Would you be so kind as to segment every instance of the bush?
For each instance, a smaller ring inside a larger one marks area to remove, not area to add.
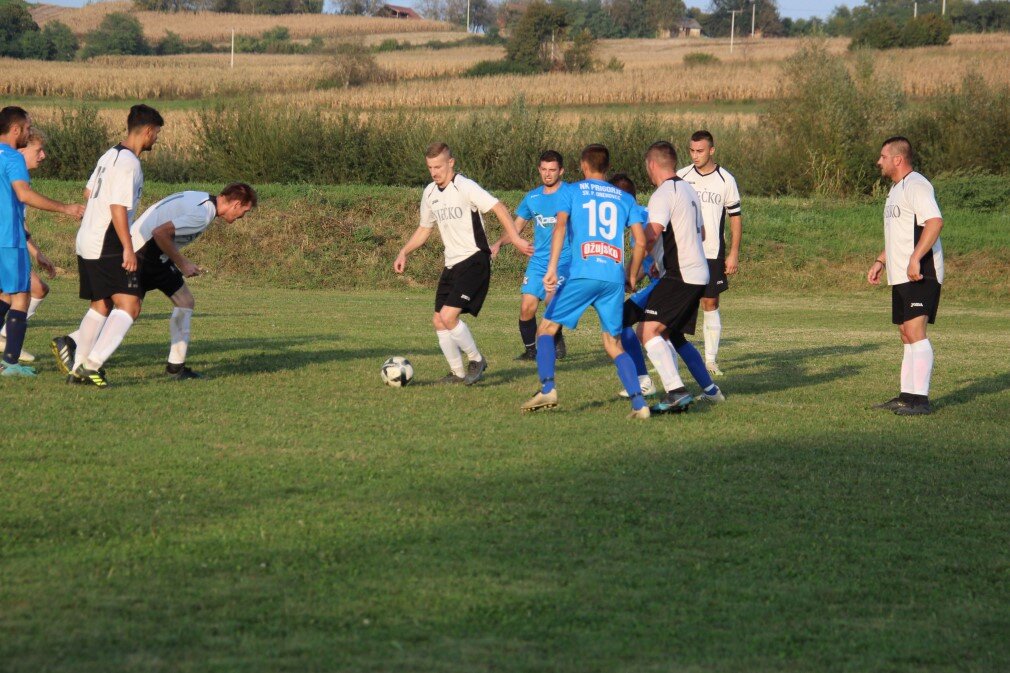
[[[984,212],[1003,212],[1010,201],[1010,181],[1004,176],[987,174],[978,169],[970,170],[961,170],[950,173],[940,173],[932,181],[935,188],[937,201],[947,207]]]
[[[144,36],[142,26],[137,18],[126,13],[114,12],[105,16],[97,29],[88,33],[85,38],[85,47],[82,54],[82,58],[88,58],[98,55],[141,55],[150,53],[150,48]]]
[[[174,55],[186,53],[187,47],[179,35],[171,31],[166,31],[166,36],[159,41],[154,50],[157,55]]]
[[[908,21],[903,28],[901,34],[901,46],[908,48],[926,46],[940,46],[948,44],[952,29],[951,23],[935,14],[927,14]]]
[[[720,59],[711,53],[703,52],[691,52],[684,55],[683,60],[684,65],[690,67],[706,65],[712,64],[720,62]]]
[[[41,127],[46,135],[46,149],[48,157],[39,167],[38,176],[65,179],[86,179],[90,174],[97,158],[103,154],[111,145],[111,137],[108,129],[98,116],[97,108],[88,106],[83,106],[76,108],[63,108],[53,120]]]
[[[395,80],[395,74],[378,65],[373,54],[364,45],[346,43],[338,45],[332,59],[329,64],[329,74],[319,84],[319,88],[348,88],[373,83],[381,83]]]
[[[854,32],[848,49],[852,50],[863,47],[877,49],[886,49],[900,47],[902,38],[901,31],[895,22],[888,17],[870,19],[858,27]]]
[[[39,28],[29,12],[27,4],[19,0],[6,0],[0,3],[0,56],[5,56],[17,58],[22,58],[25,36],[30,33],[37,33]],[[31,42],[32,38],[27,38]]]
[[[588,30],[584,29],[575,36],[570,45],[564,52],[564,62],[565,70],[569,72],[590,72],[596,68],[597,62],[595,58],[596,40]]]
[[[59,21],[51,21],[43,28],[42,32],[49,44],[50,60],[59,61],[72,61],[75,57],[79,47],[77,38],[72,31],[69,26]]]
[[[526,64],[507,60],[498,60],[494,61],[482,61],[472,66],[463,73],[463,77],[482,77],[502,75],[528,75],[540,72],[540,69]]]
[[[38,30],[24,32],[19,42],[19,58],[47,61],[45,60],[50,60],[51,46],[42,31]]]

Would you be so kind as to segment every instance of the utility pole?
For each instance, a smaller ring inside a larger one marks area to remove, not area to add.
[[[231,57],[230,66],[233,70],[234,66],[235,44],[235,31],[233,27],[231,33]]]
[[[942,0],[942,10],[941,15],[944,16],[945,14],[946,4],[946,0]]]
[[[471,24],[470,17],[470,0],[467,0],[467,17],[466,21],[467,25],[467,32],[470,33],[471,27],[470,29]]]
[[[751,38],[753,39],[755,36],[755,29],[756,7],[756,0],[751,0],[752,8],[752,23]]]
[[[734,41],[735,31],[735,14],[744,11],[742,10],[731,10],[731,29],[730,50],[730,54],[734,53],[733,52]]]
[[[917,18],[917,7],[918,3],[914,1],[913,6],[913,18]]]

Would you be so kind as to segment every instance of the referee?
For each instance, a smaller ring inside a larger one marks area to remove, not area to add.
[[[935,199],[933,186],[926,178],[912,169],[913,152],[909,139],[896,135],[884,141],[878,162],[882,174],[894,183],[888,195],[884,211],[885,248],[868,271],[867,281],[876,286],[886,268],[888,284],[892,287],[892,322],[899,326],[904,349],[900,380],[900,395],[876,406],[901,415],[922,415],[931,413],[928,394],[934,358],[932,347],[926,335],[927,324],[935,321],[944,276],[943,253],[939,236],[943,225],[941,213]]]

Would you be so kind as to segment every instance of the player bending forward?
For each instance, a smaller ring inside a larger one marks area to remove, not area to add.
[[[425,152],[426,162],[432,181],[423,191],[420,207],[420,225],[399,252],[393,264],[395,273],[404,273],[408,255],[426,243],[434,227],[438,227],[444,246],[445,265],[436,292],[433,321],[440,347],[452,371],[437,383],[472,385],[481,379],[487,367],[486,358],[481,354],[467,325],[459,318],[462,313],[478,315],[489,288],[491,255],[482,215],[490,210],[495,213],[510,241],[519,251],[528,256],[533,253],[533,245],[519,237],[507,208],[475,182],[455,172],[455,160],[447,144],[439,142],[429,146]],[[467,355],[468,364],[464,369],[462,353]]]
[[[552,239],[558,206],[570,186],[562,180],[564,172],[562,155],[553,149],[540,154],[538,165],[542,185],[527,193],[517,208],[515,223],[517,231],[521,233],[527,221],[532,222],[534,231],[533,252],[525,270],[521,294],[519,330],[524,350],[515,360],[536,361],[536,313],[541,300],[549,305],[555,293],[545,290],[543,281],[550,255]],[[571,257],[570,247],[565,246],[558,267],[558,281],[559,287],[568,276]],[[555,336],[555,348],[558,359],[564,358],[567,352],[562,331],[560,329]],[[504,236],[491,247],[493,255],[497,253],[500,246],[508,240]]]
[[[243,183],[234,183],[225,187],[217,197],[206,192],[188,191],[171,195],[151,206],[131,226],[131,241],[136,251],[140,272],[141,300],[150,290],[160,290],[174,305],[169,324],[171,340],[166,372],[175,381],[202,377],[185,365],[190,337],[190,328],[195,299],[184,279],[201,274],[202,270],[181,253],[181,249],[199,238],[217,217],[230,224],[240,219],[257,205],[257,195],[252,187]],[[52,345],[61,369],[68,369],[72,366],[78,333],[54,339]]]
[[[603,332],[603,348],[614,361],[618,376],[630,397],[632,409],[629,419],[648,419],[651,413],[645,404],[632,359],[621,347],[622,313],[625,287],[631,285],[629,278],[636,278],[645,254],[646,241],[639,208],[631,195],[604,181],[609,167],[609,151],[603,145],[593,144],[582,150],[580,166],[585,179],[571,185],[567,195],[558,206],[557,218],[544,285],[549,290],[557,291],[539,326],[537,341],[537,365],[542,389],[520,407],[523,412],[555,407],[558,403],[555,375],[554,335],[562,325],[574,330],[583,313],[591,306],[596,310]],[[558,266],[562,251],[567,244],[572,246],[570,279],[558,287]],[[624,263],[625,232],[631,228],[634,244],[631,263],[626,273]]]

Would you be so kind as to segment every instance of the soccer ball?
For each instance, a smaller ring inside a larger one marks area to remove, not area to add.
[[[394,356],[387,359],[382,365],[380,373],[383,382],[387,385],[393,387],[402,387],[408,385],[413,378],[414,372],[412,365],[406,358],[398,356]]]

